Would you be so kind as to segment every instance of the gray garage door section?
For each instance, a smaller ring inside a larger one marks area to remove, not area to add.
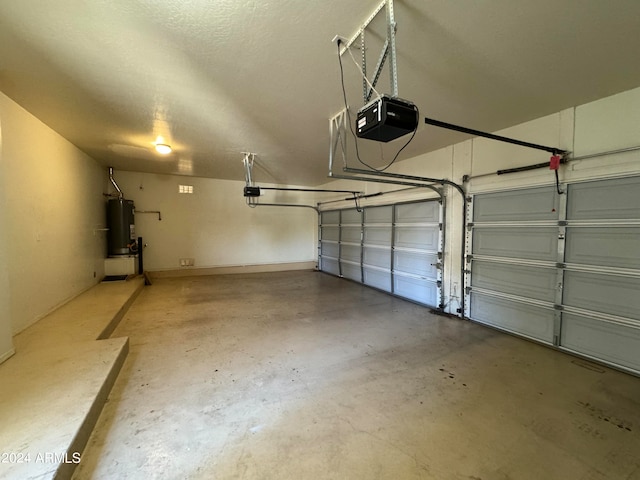
[[[320,216],[319,241],[319,266],[322,271],[347,278],[428,306],[439,307],[442,302],[442,278],[443,234],[442,227],[444,208],[440,202],[433,200],[382,206],[347,209],[322,212]]]
[[[535,188],[475,195],[472,200],[470,227],[467,233],[468,296],[467,315],[474,320],[636,373],[640,373],[640,178],[633,177],[568,184],[563,195],[558,195],[554,187]]]

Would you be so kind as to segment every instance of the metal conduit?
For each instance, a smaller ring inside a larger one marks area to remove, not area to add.
[[[438,193],[441,198],[442,196],[441,192],[437,188],[432,185],[422,184],[414,182],[403,181],[393,180],[387,180],[357,176],[336,174],[330,174],[329,177],[331,178],[352,180],[369,182],[378,183],[382,183],[399,185],[403,185],[420,188],[429,188],[433,190]]]
[[[446,179],[440,179],[416,176],[386,172],[373,171],[344,167],[343,171],[350,173],[354,173],[377,176],[381,176],[409,180],[428,182],[431,184],[448,185],[455,187],[464,197],[465,194],[464,190],[461,186],[454,182]],[[429,185],[419,184],[419,186],[433,186]]]
[[[262,190],[290,191],[307,192],[333,193],[348,193],[357,194],[362,193],[361,191],[343,190],[319,189],[294,188],[279,187],[258,187]]]
[[[251,202],[247,201],[247,205],[254,209],[256,206],[289,207],[309,208],[312,209],[318,213],[319,211],[317,207],[316,206],[301,204],[289,204],[267,203],[250,203]]]
[[[161,211],[153,210],[135,210],[135,213],[140,214],[157,214],[158,216],[158,220],[160,221],[162,220],[161,215]]]
[[[365,199],[383,195],[396,193],[406,191],[413,190],[421,187],[409,187],[401,189],[382,192],[373,193],[373,194],[362,195],[357,198],[361,199]],[[329,200],[331,201],[318,202],[318,205],[323,205],[348,201],[352,200],[352,198],[345,198],[347,199]]]
[[[124,196],[122,191],[120,188],[117,184],[113,176],[113,167],[109,167],[108,169],[109,175],[109,179],[112,184],[118,193],[118,197],[122,199]]]

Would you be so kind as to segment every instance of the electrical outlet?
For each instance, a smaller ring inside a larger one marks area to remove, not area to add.
[[[180,266],[183,267],[194,266],[195,262],[196,261],[192,258],[181,258],[180,260],[179,258]]]

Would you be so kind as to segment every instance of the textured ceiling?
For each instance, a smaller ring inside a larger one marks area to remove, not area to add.
[[[244,180],[241,151],[256,153],[256,181],[315,186],[326,181],[329,146],[329,118],[344,107],[334,35],[350,38],[380,2],[376,0],[279,1],[197,0],[3,0],[0,4],[0,90],[100,162],[118,169]],[[396,0],[399,95],[416,103],[422,115],[478,129],[492,131],[639,86],[640,4],[639,0],[521,0]],[[466,137],[420,124],[417,134],[400,158],[407,158],[460,140]],[[348,101],[354,110],[362,105],[361,82],[354,64],[347,54],[343,58]],[[381,166],[405,141],[362,146],[370,163]],[[371,72],[379,54],[381,22],[375,21],[368,39],[367,57]],[[174,147],[173,154],[162,158],[151,149],[158,134]],[[390,92],[389,82],[385,72],[378,90]]]

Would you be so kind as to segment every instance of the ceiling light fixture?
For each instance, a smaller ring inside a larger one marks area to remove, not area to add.
[[[166,155],[172,152],[172,149],[170,145],[161,143],[155,144],[155,148],[157,152],[163,155]]]

